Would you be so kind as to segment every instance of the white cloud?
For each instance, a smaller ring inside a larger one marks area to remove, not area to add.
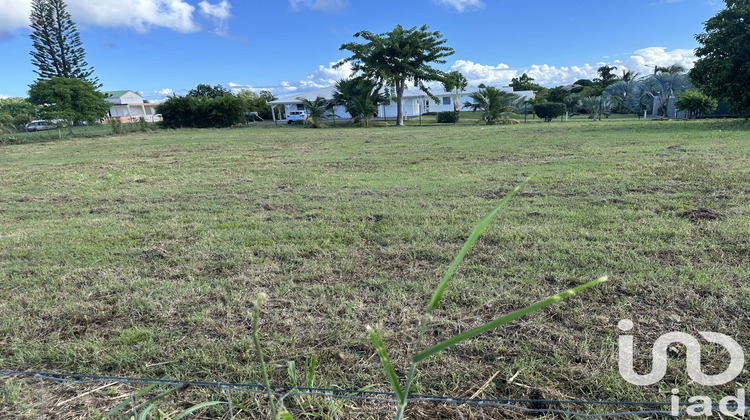
[[[90,24],[100,26],[109,26],[126,27],[142,33],[148,32],[151,28],[162,27],[185,33],[199,31],[200,27],[195,21],[193,15],[195,7],[182,0],[140,0],[131,2],[119,0],[67,0],[67,9],[76,23],[80,25]],[[28,27],[31,8],[31,0],[0,0],[0,10],[4,10],[0,16],[0,32],[9,32],[19,28]]]
[[[0,14],[0,33],[5,32],[10,32],[18,28],[29,26],[29,18],[31,10],[31,0],[0,0],[0,10],[3,10]]]
[[[168,88],[165,88],[165,89],[154,91],[154,93],[160,95],[164,96],[168,96],[172,94],[173,92],[173,90]]]
[[[518,75],[518,70],[510,69],[508,65],[501,63],[495,66],[489,65],[484,65],[467,60],[456,60],[451,67],[452,71],[456,70],[462,73],[467,79],[471,85],[477,85],[481,84],[490,85],[507,85],[510,81],[510,79]]]
[[[303,8],[320,11],[334,11],[343,9],[349,6],[349,2],[346,0],[289,0],[290,6],[293,11],[298,11]]]
[[[622,64],[625,68],[636,71],[642,74],[652,73],[655,65],[666,67],[673,64],[678,64],[687,69],[692,68],[697,58],[693,49],[677,49],[668,51],[663,47],[649,47],[637,50],[625,61]]]
[[[451,7],[455,9],[459,12],[462,12],[468,10],[477,10],[485,7],[485,5],[482,0],[433,0],[433,2],[447,7]]]
[[[238,92],[244,89],[248,89],[258,92],[262,90],[267,90],[279,97],[288,96],[295,93],[308,91],[333,85],[338,80],[352,76],[352,68],[351,63],[346,63],[338,68],[332,68],[337,62],[330,62],[327,66],[319,65],[317,69],[310,73],[300,80],[294,81],[282,81],[275,85],[254,86],[249,84],[241,84],[230,82],[228,85],[233,92]]]
[[[5,99],[10,98],[10,96],[2,94],[0,94],[0,99]]]
[[[77,22],[102,26],[118,26],[127,27],[144,34],[154,27],[163,27],[184,33],[195,32],[201,29],[192,17],[195,7],[182,0],[142,0],[135,2],[124,2],[120,0],[68,0],[68,9],[72,16]]]
[[[215,25],[214,33],[221,36],[227,36],[228,25],[227,21],[231,16],[230,12],[231,6],[227,0],[222,0],[220,3],[212,4],[204,0],[198,4],[201,10],[201,14],[211,20]]]
[[[653,73],[653,65],[664,67],[677,63],[687,69],[692,68],[696,58],[692,49],[680,49],[668,50],[663,47],[649,47],[634,51],[629,58],[623,61],[619,60],[596,62],[598,63],[567,66],[554,66],[545,64],[514,68],[502,63],[495,65],[486,65],[466,60],[456,60],[450,69],[460,71],[468,80],[470,84],[475,85],[481,84],[501,86],[509,84],[511,79],[526,73],[533,78],[535,83],[549,87],[569,84],[579,79],[593,79],[597,77],[597,68],[606,65],[615,66],[619,69],[615,72],[620,75],[623,70],[632,70],[642,75]]]

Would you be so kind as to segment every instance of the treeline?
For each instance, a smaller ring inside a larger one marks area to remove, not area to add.
[[[624,70],[618,75],[616,66],[599,66],[597,73],[599,77],[592,80],[580,79],[569,85],[546,88],[534,83],[534,79],[525,74],[512,80],[510,85],[516,90],[533,90],[536,94],[534,99],[527,102],[537,114],[549,122],[549,107],[540,107],[540,105],[559,104],[565,107],[556,106],[553,114],[557,114],[561,109],[572,114],[588,114],[592,119],[613,113],[627,113],[641,115],[645,113],[668,117],[668,111],[670,98],[677,98],[673,105],[676,110],[684,110],[690,118],[712,113],[717,107],[717,101],[696,89],[684,67],[676,64],[666,67],[655,66],[653,74],[641,75],[631,70]],[[538,109],[546,115],[539,115]]]
[[[155,109],[163,116],[163,126],[170,128],[186,127],[191,128],[210,128],[229,127],[257,119],[272,119],[271,106],[267,103],[276,99],[269,91],[262,91],[258,94],[250,90],[243,90],[235,95],[220,85],[212,86],[205,84],[199,84],[196,88],[192,89],[184,96],[173,95]]]

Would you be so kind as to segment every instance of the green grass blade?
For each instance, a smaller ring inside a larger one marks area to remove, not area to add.
[[[522,189],[529,180],[528,178],[505,195],[495,208],[476,225],[471,234],[449,267],[436,289],[431,299],[426,312],[428,314],[432,312],[437,306],[453,274],[460,263],[468,253],[479,236],[482,234],[486,227],[504,205],[516,194]]]
[[[154,404],[151,404],[142,411],[139,416],[139,420],[147,420],[148,414],[154,407]]]
[[[249,412],[252,412],[252,410],[245,406],[237,403],[232,402],[233,407]]]
[[[298,380],[296,372],[296,365],[294,361],[288,361],[287,364],[287,371],[291,381],[291,385],[294,387],[298,387]]]
[[[318,363],[318,359],[316,357],[312,357],[306,360],[306,387],[313,388],[315,384],[315,377]]]
[[[178,387],[174,387],[162,392],[153,398],[135,408],[138,412],[146,407],[154,404],[167,396],[177,392],[183,391],[189,387],[189,384],[186,383]]]
[[[284,420],[294,420],[291,414],[287,412],[283,412],[282,414],[281,412],[281,419]]]
[[[456,335],[430,347],[414,355],[412,359],[413,363],[417,363],[436,353],[446,349],[460,342],[474,337],[482,333],[507,323],[523,316],[529,313],[547,306],[571,296],[576,293],[608,280],[606,276],[560,293],[522,309],[518,310],[487,323]]]
[[[172,420],[177,420],[181,419],[191,413],[202,408],[203,408],[220,404],[227,404],[227,402],[221,401],[210,401],[206,402],[200,403],[189,408],[175,416]]]
[[[376,349],[385,372],[400,403],[405,401],[405,396],[394,369],[388,356],[383,342],[375,330],[371,327],[367,325],[367,330]]]
[[[105,418],[109,418],[110,417],[122,409],[126,406],[131,403],[131,399],[129,398],[116,406],[108,412]],[[155,383],[144,388],[137,393],[133,395],[133,401],[138,398],[145,394],[156,386]]]

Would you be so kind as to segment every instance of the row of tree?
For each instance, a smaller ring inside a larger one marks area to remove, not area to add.
[[[193,128],[210,128],[227,127],[245,123],[253,119],[272,119],[271,108],[267,102],[277,99],[269,91],[262,91],[258,94],[250,90],[243,90],[235,95],[222,86],[218,85],[199,84],[196,88],[192,89],[184,96],[173,95],[163,103],[156,107],[156,111],[163,116],[163,125],[170,128],[188,127]]]
[[[678,65],[673,65],[668,67],[656,67],[653,74],[640,77],[634,71],[623,71],[621,77],[613,72],[618,69],[613,66],[603,66],[598,69],[599,78],[593,80],[581,79],[568,86],[559,86],[548,89],[532,83],[534,79],[525,74],[518,78],[514,78],[511,84],[517,90],[535,90],[537,96],[528,102],[532,104],[549,103],[563,103],[571,113],[588,113],[593,119],[612,112],[643,114],[643,112],[653,112],[655,106],[657,115],[666,116],[669,98],[677,97],[675,105],[677,109],[685,110],[692,117],[711,112],[716,109],[717,102],[695,88],[684,68]]]
[[[655,68],[655,74],[640,78],[630,70],[617,75],[615,66],[600,66],[596,80],[577,80],[572,90],[561,87],[547,89],[537,84],[526,74],[512,80],[510,85],[516,90],[535,90],[537,104],[548,102],[565,104],[569,109],[581,109],[600,115],[613,107],[640,113],[656,101],[658,112],[664,113],[669,96],[681,94],[678,105],[693,114],[709,111],[714,101],[706,95],[726,100],[735,112],[746,118],[750,117],[750,91],[746,88],[750,83],[750,43],[745,42],[747,37],[747,22],[750,18],[750,0],[724,0],[727,7],[705,23],[706,32],[695,37],[701,45],[695,52],[699,59],[687,77],[682,68]],[[337,100],[350,114],[366,121],[376,103],[384,98],[377,97],[384,86],[392,91],[397,104],[397,125],[403,125],[403,94],[407,84],[411,84],[431,95],[425,83],[438,81],[458,99],[467,82],[462,76],[437,70],[431,64],[444,64],[446,57],[454,53],[440,33],[424,26],[407,29],[398,24],[392,31],[379,34],[363,31],[353,35],[366,41],[342,44],[340,48],[352,54],[338,63],[337,67],[349,62],[359,77],[337,91],[342,95]],[[32,58],[38,78],[30,87],[29,100],[37,109],[40,118],[73,121],[95,120],[105,115],[109,106],[99,88],[98,80],[86,60],[80,37],[63,0],[32,0],[31,26]],[[271,94],[256,95],[249,93],[234,95],[228,92],[220,92],[220,96],[205,99],[197,92],[181,99],[171,97],[164,109],[166,113],[191,110],[209,118],[207,123],[200,123],[197,117],[175,119],[193,126],[238,123],[250,107],[259,116],[270,116],[270,109],[266,106]],[[0,130],[16,125],[25,111],[0,112]],[[482,92],[483,100],[499,93],[485,88]],[[6,103],[1,108],[17,110],[20,104]],[[485,111],[488,118],[498,113],[494,106],[495,111]],[[690,90],[692,82],[701,92]],[[507,104],[498,109],[507,109]]]

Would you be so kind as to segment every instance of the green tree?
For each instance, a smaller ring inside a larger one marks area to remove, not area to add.
[[[667,67],[655,66],[655,73],[683,73],[686,71],[685,67],[679,64],[673,64]]]
[[[32,63],[36,68],[35,73],[42,79],[50,79],[56,77],[73,78],[87,81],[99,88],[97,77],[92,77],[94,68],[89,66],[85,59],[85,53],[77,28],[66,9],[66,3],[62,0],[32,0],[32,10],[30,18],[30,25],[32,29],[30,36],[33,48],[31,52]]]
[[[675,103],[675,106],[679,109],[688,111],[688,118],[692,118],[715,111],[719,103],[714,99],[694,89],[690,89],[679,94]]]
[[[27,100],[22,98],[6,98],[4,99],[0,99],[0,116],[2,116],[6,122],[6,125],[10,125],[15,130],[19,130],[27,123],[34,119],[36,112],[34,105]]]
[[[627,70],[623,69],[622,71],[622,75],[620,78],[621,81],[629,82],[631,81],[635,81],[638,77],[639,73],[638,73],[633,70]]]
[[[538,104],[534,105],[534,111],[538,117],[543,119],[547,122],[551,122],[552,120],[565,114],[567,110],[566,105],[562,103],[546,103],[544,104]]]
[[[750,22],[750,0],[725,0],[726,8],[720,11],[716,15],[705,22],[705,33],[695,36],[701,46],[697,48],[695,54],[698,58],[689,74],[692,81],[708,96],[725,100],[729,103],[733,110],[746,119],[750,118],[750,57],[750,34],[747,27]]]
[[[572,94],[570,90],[564,89],[563,86],[558,86],[553,88],[548,91],[546,99],[552,102],[560,103],[564,102],[565,98]]]
[[[45,119],[60,119],[69,122],[85,121],[90,122],[98,120],[106,115],[112,105],[104,99],[105,95],[97,90],[97,88],[93,83],[75,78],[54,77],[50,79],[39,79],[29,87],[29,101],[38,107],[40,116]],[[68,130],[72,135],[72,128]]]
[[[615,104],[615,101],[609,96],[603,95],[596,97],[585,97],[581,98],[579,104],[580,108],[586,110],[589,115],[589,118],[594,119],[598,118],[600,121],[603,114],[609,114],[612,108]]]
[[[0,114],[0,135],[4,135],[13,133],[16,129],[13,124],[12,117],[7,114]],[[1,137],[0,141],[2,141]]]
[[[614,72],[618,68],[615,66],[609,66],[605,65],[598,68],[597,71],[599,78],[595,79],[594,82],[599,87],[603,89],[616,82],[619,78]]]
[[[656,101],[659,108],[659,112],[665,116],[669,98],[675,96],[684,91],[693,87],[688,78],[684,73],[674,72],[659,72],[645,78],[641,81],[644,93]]]
[[[260,118],[267,119],[272,119],[271,108],[268,102],[278,99],[267,90],[263,90],[259,93],[255,93],[254,91],[247,89],[242,89],[236,96],[242,100],[245,111],[250,112],[256,112]]]
[[[619,110],[629,109],[634,112],[638,113],[638,110],[629,108],[628,105],[633,103],[628,101],[635,94],[635,88],[639,83],[631,78],[619,80],[609,86],[604,90],[603,94],[612,97],[617,103]]]
[[[473,101],[464,103],[464,108],[469,108],[473,111],[481,110],[483,113],[483,118],[487,125],[495,124],[499,118],[508,119],[509,113],[515,110],[520,103],[521,97],[517,94],[504,91],[492,86],[488,86],[471,93],[469,96]]]
[[[386,101],[387,97],[382,92],[382,86],[369,79],[359,78],[354,78],[350,79],[341,79],[334,84],[334,90],[331,105],[336,105],[343,106],[347,113],[357,122],[363,121],[367,127],[375,114],[376,116],[378,109],[378,105]]]
[[[583,97],[580,94],[572,93],[563,99],[562,104],[565,105],[565,109],[564,113],[570,112],[571,113],[578,113],[580,108],[579,106],[581,97]]]
[[[547,96],[548,96],[549,89],[533,82],[535,79],[524,73],[520,77],[511,79],[509,86],[513,88],[514,91],[531,91],[535,92],[534,103],[543,103],[548,100]]]
[[[446,74],[446,79],[441,83],[445,91],[453,93],[454,112],[458,113],[460,109],[460,103],[462,92],[466,89],[468,82],[466,78],[459,71],[451,71]]]
[[[429,90],[424,83],[431,81],[443,81],[445,77],[444,73],[430,66],[430,63],[445,64],[443,58],[454,54],[454,49],[443,45],[447,42],[439,31],[430,32],[427,25],[405,29],[399,24],[392,31],[379,34],[363,31],[358,32],[353,36],[362,38],[368,42],[362,43],[353,42],[340,45],[340,50],[348,50],[353,54],[333,66],[338,68],[347,62],[352,62],[352,70],[379,84],[385,84],[395,89],[397,104],[397,125],[403,126],[403,95],[408,81],[429,95]]]
[[[196,88],[189,90],[187,96],[199,98],[208,98],[215,99],[223,97],[225,94],[230,93],[227,89],[220,85],[211,86],[207,84],[198,84]]]
[[[329,115],[332,108],[332,105],[330,101],[320,96],[311,101],[311,100],[305,98],[299,97],[298,98],[306,109],[308,114],[309,126],[313,128],[318,128],[322,127],[322,119],[327,115]]]
[[[163,125],[171,128],[188,127],[204,128],[213,127],[228,127],[245,122],[244,114],[247,109],[247,102],[241,97],[227,92],[223,95],[215,98],[204,96],[178,96],[174,95],[164,102],[156,107],[156,111],[163,116]]]
[[[509,86],[513,88],[514,91],[525,91],[529,90],[534,91],[538,90],[542,86],[532,82],[536,79],[529,76],[524,72],[522,75],[516,78],[512,78]]]

